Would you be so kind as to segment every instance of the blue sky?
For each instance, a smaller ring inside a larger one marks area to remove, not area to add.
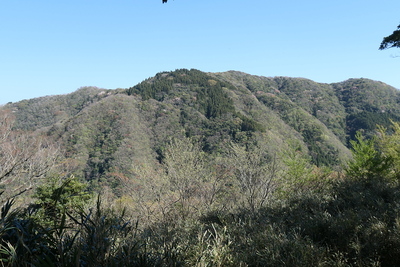
[[[325,83],[338,82],[351,78],[368,78],[381,81],[400,89],[400,49],[378,50],[382,38],[392,33],[400,23],[400,0],[358,0],[314,1],[282,0],[278,1],[258,0],[169,0],[167,4],[162,4],[160,0],[71,0],[67,1],[43,0],[5,0],[0,2],[0,104],[48,95],[71,93],[82,86],[94,86],[110,89],[130,87],[159,72],[185,68],[194,68],[208,72],[217,72],[236,70],[256,75],[302,77]]]

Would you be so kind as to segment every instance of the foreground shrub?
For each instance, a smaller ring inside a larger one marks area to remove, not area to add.
[[[163,221],[148,225],[141,225],[140,219],[131,219],[122,208],[117,211],[103,205],[100,198],[93,207],[70,210],[60,209],[59,218],[53,224],[41,223],[37,216],[38,211],[34,208],[21,209],[13,209],[13,201],[6,202],[1,211],[0,229],[1,241],[0,254],[3,265],[14,266],[400,266],[400,187],[395,183],[391,183],[380,178],[359,179],[349,178],[333,182],[329,190],[313,192],[302,192],[270,203],[264,207],[256,210],[243,209],[230,213],[226,211],[212,211],[199,218],[165,217]]]

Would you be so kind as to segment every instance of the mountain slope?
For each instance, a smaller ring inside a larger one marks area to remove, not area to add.
[[[17,119],[16,127],[25,130],[39,130],[56,139],[65,150],[65,160],[74,173],[98,185],[105,183],[119,185],[116,181],[135,179],[135,166],[142,164],[156,166],[163,160],[165,148],[172,138],[190,137],[200,143],[204,151],[210,154],[222,156],[229,152],[229,143],[237,143],[248,147],[256,145],[266,147],[268,154],[279,159],[290,151],[298,151],[310,159],[312,163],[321,166],[339,167],[351,157],[347,143],[357,130],[362,129],[367,132],[372,132],[376,126],[373,122],[386,123],[400,118],[399,92],[394,88],[379,82],[363,79],[355,79],[333,84],[322,84],[301,78],[255,76],[235,71],[220,73],[207,73],[196,70],[183,69],[170,72],[163,72],[128,89],[109,90],[87,87],[67,95],[44,97],[9,104],[2,108],[12,109]]]

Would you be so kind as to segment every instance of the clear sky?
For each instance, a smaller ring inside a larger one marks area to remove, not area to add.
[[[339,82],[351,78],[368,78],[381,81],[400,89],[400,49],[377,50],[383,37],[392,33],[400,23],[400,0],[338,0],[334,1],[298,0],[170,0],[164,5],[161,0],[12,0],[2,0],[0,6],[0,104],[48,95],[71,93],[82,86],[94,86],[110,89],[130,87],[159,72],[185,68],[194,68],[208,72],[217,72],[236,70],[256,75],[302,77],[325,83]]]

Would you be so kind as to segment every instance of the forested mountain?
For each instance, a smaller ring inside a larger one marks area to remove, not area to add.
[[[0,260],[13,266],[312,266],[398,266],[400,238],[399,213],[400,159],[398,155],[400,135],[400,114],[399,91],[389,85],[366,79],[350,79],[339,83],[323,84],[302,78],[255,76],[240,72],[207,73],[197,70],[180,69],[172,72],[161,72],[130,88],[113,90],[86,86],[70,94],[42,97],[8,104],[0,108],[0,198],[2,202],[0,221]],[[93,202],[94,195],[98,195],[98,202]]]
[[[206,73],[196,70],[182,70],[160,73],[126,90],[109,90],[87,87],[67,95],[42,97],[9,104],[3,108],[12,109],[16,117],[16,127],[25,130],[41,130],[61,140],[71,158],[77,161],[79,168],[89,180],[96,179],[117,170],[129,174],[129,162],[142,161],[150,162],[162,158],[163,148],[170,138],[191,137],[201,142],[204,151],[211,153],[221,152],[227,142],[245,143],[254,140],[267,144],[273,154],[294,146],[308,154],[314,164],[333,167],[344,163],[349,154],[347,147],[349,138],[353,138],[357,130],[373,131],[378,123],[387,126],[391,120],[398,120],[400,115],[399,92],[394,88],[382,83],[366,79],[351,79],[343,82],[331,84],[322,84],[301,78],[277,77],[271,78],[255,76],[235,71],[220,73]]]
[[[349,158],[348,141],[353,138],[358,129],[372,134],[377,124],[388,126],[391,120],[397,121],[400,115],[399,92],[394,88],[382,83],[366,79],[351,79],[340,83],[324,84],[301,78],[277,77],[272,78],[255,76],[235,71],[220,73],[206,73],[196,70],[183,69],[170,72],[163,72],[128,89],[110,90],[87,87],[67,95],[45,97],[9,104],[4,107],[13,110],[16,117],[15,127],[24,130],[40,130],[59,139],[68,151],[68,155],[76,160],[80,170],[88,180],[96,179],[116,170],[126,173],[130,168],[125,161],[152,162],[162,159],[164,146],[171,138],[183,136],[193,138],[201,142],[203,150],[209,153],[221,153],[224,149],[224,144],[231,142],[243,144],[256,141],[267,144],[272,153],[280,153],[286,149],[300,149],[318,166],[336,167],[341,165]]]

